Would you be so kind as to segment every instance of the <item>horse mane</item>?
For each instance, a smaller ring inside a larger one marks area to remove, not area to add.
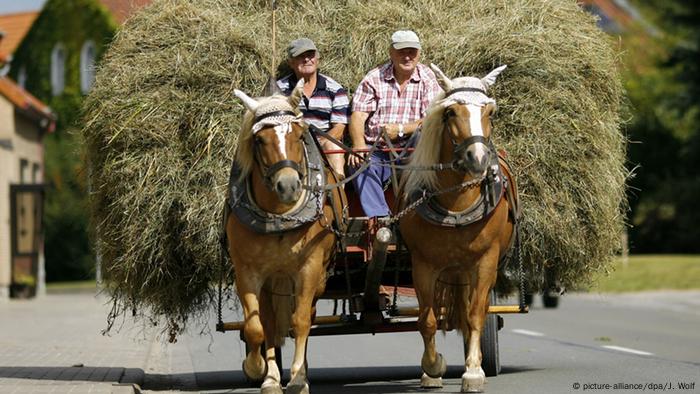
[[[243,117],[239,134],[238,144],[235,152],[234,159],[238,164],[241,171],[240,180],[246,179],[252,171],[254,163],[254,140],[252,130],[256,113],[247,110]],[[298,113],[298,109],[292,109],[287,100],[289,98],[281,94],[275,94],[269,97],[258,98],[259,108],[256,112],[265,113],[268,107],[272,107],[271,110],[276,110],[280,109],[280,105],[288,107],[296,113]]]
[[[443,122],[442,117],[444,110],[443,104],[445,97],[445,92],[440,92],[433,101],[427,112],[425,119],[422,125],[421,135],[418,143],[410,159],[410,164],[418,166],[428,166],[438,162],[442,141]],[[435,171],[406,171],[406,176],[403,189],[407,198],[413,191],[425,189],[434,190],[438,187],[437,175]]]

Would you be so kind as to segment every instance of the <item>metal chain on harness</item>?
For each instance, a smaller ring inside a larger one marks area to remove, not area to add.
[[[466,181],[448,188],[428,193],[425,189],[421,197],[409,205],[397,214],[391,217],[388,223],[390,225],[395,223],[408,213],[416,208],[428,200],[439,195],[455,191],[474,188],[481,185],[481,184],[488,176],[484,175],[480,177],[469,181]]]
[[[455,185],[449,188],[444,189],[428,193],[427,191],[424,191],[422,196],[395,215],[392,216],[386,224],[390,226],[396,223],[404,216],[428,200],[436,196],[447,193],[464,189],[468,189],[480,186],[487,176],[483,175],[481,177]],[[365,230],[354,232],[342,232],[331,227],[331,224],[327,223],[321,223],[322,227],[339,237],[353,236],[353,237],[365,235],[369,230]]]

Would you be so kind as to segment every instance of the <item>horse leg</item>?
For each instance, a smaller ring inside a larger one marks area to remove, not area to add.
[[[247,378],[253,381],[258,381],[263,379],[267,373],[265,361],[260,352],[262,344],[264,340],[264,332],[260,317],[259,298],[261,282],[254,279],[256,275],[252,274],[241,268],[236,271],[246,280],[240,280],[236,281],[237,290],[243,306],[245,320],[243,331],[245,339],[249,349],[242,366],[243,371]]]
[[[261,386],[261,394],[283,394],[281,383],[281,372],[277,365],[275,348],[276,318],[271,304],[272,300],[271,296],[262,292],[260,299],[260,308],[263,319],[263,323],[265,340],[265,353],[267,365],[267,374]]]
[[[421,388],[438,388],[442,387],[442,377],[446,370],[446,363],[442,355],[436,351],[435,336],[437,329],[437,320],[433,306],[434,293],[435,287],[435,277],[425,262],[419,261],[414,256],[413,269],[413,281],[419,303],[419,312],[417,325],[423,339],[424,345],[424,350],[421,361],[421,367],[424,372],[421,378]]]
[[[294,356],[290,370],[290,375],[291,379],[286,388],[286,394],[309,394],[309,384],[307,375],[306,354],[306,350],[311,324],[314,302],[318,284],[321,283],[323,268],[320,264],[311,263],[302,268],[298,276],[296,298],[296,306],[292,318],[292,328],[294,332],[295,347]],[[320,257],[316,260],[312,258],[309,261],[320,261]]]
[[[463,332],[465,344],[468,344],[468,350],[465,362],[465,372],[462,376],[461,392],[483,392],[485,380],[485,373],[481,366],[482,357],[480,345],[481,333],[482,332],[489,304],[489,292],[495,283],[496,275],[496,260],[486,254],[476,265],[476,271],[472,277],[470,289],[468,309],[468,332]]]

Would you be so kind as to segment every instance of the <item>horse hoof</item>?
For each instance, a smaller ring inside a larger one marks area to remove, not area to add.
[[[247,381],[250,382],[263,382],[264,379],[267,374],[267,363],[264,364],[264,367],[261,374],[257,375],[249,373],[246,367],[246,361],[245,358],[242,364],[242,370]]]
[[[294,383],[296,384],[294,384],[290,382],[287,386],[286,389],[286,394],[309,394],[309,386],[307,382],[304,382],[300,384]]]
[[[466,393],[478,393],[483,392],[484,388],[485,378],[485,374],[482,368],[480,367],[478,368],[467,368],[467,370],[462,376],[462,383],[461,392]]]
[[[424,372],[421,378],[421,388],[425,389],[442,388],[443,386],[441,377],[435,378],[433,378],[429,376],[425,373]]]
[[[283,390],[280,384],[276,382],[267,385],[263,384],[261,387],[261,394],[283,394]]]
[[[429,377],[434,378],[438,378],[442,377],[445,373],[447,368],[447,365],[445,360],[441,353],[438,353],[437,356],[438,356],[435,364],[431,366],[426,366],[425,363],[422,363],[421,366],[423,370]]]

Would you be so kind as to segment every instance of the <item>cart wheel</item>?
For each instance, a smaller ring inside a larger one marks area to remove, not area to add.
[[[549,292],[545,291],[543,294],[543,304],[545,308],[557,308],[558,306],[559,300],[559,296],[555,294],[550,294]]]
[[[277,346],[275,349],[275,357],[277,366],[280,372],[280,376],[283,378],[284,374],[282,360],[282,354],[281,347]],[[259,387],[263,380],[257,381],[250,380],[246,375],[246,381],[251,385],[249,386],[255,388]],[[261,355],[265,358],[265,344],[263,341],[260,351]],[[248,343],[244,340],[246,356],[250,350]]]
[[[482,368],[484,371],[486,376],[496,376],[500,373],[501,369],[499,354],[498,336],[499,324],[499,316],[495,314],[487,314],[480,342],[482,355]],[[490,305],[496,305],[496,297],[495,290],[492,289],[490,293]],[[465,359],[468,351],[468,344],[464,343]]]

